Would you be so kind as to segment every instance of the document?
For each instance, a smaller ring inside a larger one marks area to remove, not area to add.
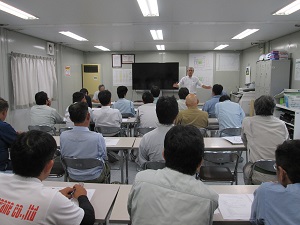
[[[129,119],[123,118],[122,117],[122,122],[127,122],[128,120]]]
[[[117,145],[117,144],[120,139],[116,139],[104,137],[106,144],[106,146],[113,146]]]
[[[233,220],[248,220],[250,219],[251,209],[253,198],[251,198],[251,195],[245,194],[219,194],[219,209],[224,219]]]
[[[92,198],[95,192],[95,189],[86,189],[87,193],[87,196],[90,201],[91,201]],[[55,189],[60,190],[64,188],[65,187],[52,187],[52,189]],[[77,203],[79,202],[75,199]]]
[[[224,139],[228,141],[232,144],[243,144],[243,142],[241,138],[241,136],[231,136],[229,137],[221,137]]]

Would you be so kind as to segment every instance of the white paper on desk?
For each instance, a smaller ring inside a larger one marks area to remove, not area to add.
[[[219,209],[224,219],[233,220],[249,220],[250,218],[252,201],[251,200],[248,196],[247,194],[219,194]]]
[[[128,120],[129,119],[124,119],[123,117],[122,122],[127,122]]]
[[[230,136],[228,137],[221,137],[224,139],[228,141],[232,144],[243,144],[243,142],[241,138],[241,136]]]
[[[86,189],[87,193],[87,196],[89,200],[91,200],[95,192],[95,189]],[[65,187],[52,187],[52,189],[55,189],[60,190],[64,188]],[[77,203],[79,202],[75,199],[77,202]]]
[[[120,139],[105,138],[104,137],[106,144],[106,146],[113,146],[117,145],[117,144]]]

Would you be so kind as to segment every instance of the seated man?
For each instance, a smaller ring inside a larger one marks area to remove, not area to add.
[[[128,211],[131,218],[132,225],[137,225],[141,224],[145,225],[160,224],[168,225],[179,224],[212,224],[215,209],[218,208],[218,194],[200,181],[195,179],[195,173],[200,171],[204,153],[204,140],[199,130],[192,126],[179,126],[172,127],[167,133],[164,142],[164,150],[163,155],[165,159],[166,168],[159,170],[146,170],[138,173],[128,198]]]
[[[73,93],[72,97],[73,103],[78,102],[86,102],[85,94],[81,92],[77,92]],[[70,107],[67,107],[65,114],[66,123],[66,127],[74,127],[74,123],[71,121],[70,116],[68,109]],[[93,112],[91,108],[89,107],[88,109],[91,117],[91,121],[93,118]]]
[[[0,189],[1,209],[6,208],[6,213],[0,213],[0,218],[1,224],[16,224],[20,225],[33,224],[44,224],[55,225],[57,224],[72,225],[86,224],[93,225],[95,221],[95,216],[93,207],[87,197],[87,191],[81,186],[77,184],[72,187],[67,187],[59,191],[51,187],[45,187],[42,183],[49,175],[54,163],[54,155],[57,148],[56,142],[50,134],[40,131],[33,130],[26,133],[21,133],[11,148],[11,158],[14,175],[10,176],[6,174],[0,174]],[[70,200],[72,197],[78,200],[79,206]]]
[[[30,111],[31,123],[31,125],[45,125],[49,126],[54,127],[55,124],[64,122],[64,118],[53,108],[49,106],[51,106],[51,100],[50,100],[45,92],[41,91],[41,92],[36,93],[35,97],[36,105],[33,106]]]
[[[139,146],[139,152],[138,159],[137,163],[141,166],[148,161],[157,161],[164,160],[163,155],[162,157],[163,145],[165,135],[173,125],[173,122],[176,117],[178,113],[178,105],[174,97],[167,97],[161,96],[156,105],[156,113],[158,118],[159,124],[157,128],[145,134],[142,139]]]
[[[203,106],[202,110],[207,112],[210,118],[214,118],[216,117],[215,112],[215,104],[219,102],[219,97],[220,99],[223,90],[223,86],[219,84],[214,84],[212,90],[212,98],[210,100],[206,101],[204,105]]]
[[[68,168],[69,178],[70,176],[70,181],[80,181],[98,183],[108,182],[110,175],[109,168],[104,161],[107,159],[106,146],[105,141],[103,137],[100,133],[89,131],[88,127],[90,123],[90,115],[88,112],[88,107],[86,103],[82,102],[78,102],[69,106],[70,119],[73,121],[75,126],[72,130],[64,131],[60,136],[60,143],[61,153],[62,157],[87,158],[96,158],[102,160],[105,165],[104,168],[97,167],[95,168],[83,170],[79,170]]]
[[[0,97],[0,171],[11,170],[11,162],[9,159],[9,154],[8,149],[16,139],[17,137],[17,133],[11,125],[5,122],[4,122],[6,118],[9,106],[7,101]]]
[[[159,87],[154,85],[154,86],[151,87],[150,91],[153,96],[154,100],[153,103],[156,104],[158,100],[160,93],[160,88]]]
[[[255,116],[251,117],[247,117],[243,120],[242,127],[242,134],[241,136],[244,143],[247,148],[249,156],[249,162],[245,165],[243,169],[244,173],[244,180],[245,184],[260,184],[261,182],[270,181],[276,179],[274,176],[262,173],[258,171],[253,171],[252,178],[251,175],[252,166],[257,160],[264,159],[275,159],[275,151],[277,146],[282,143],[289,138],[289,134],[286,127],[285,123],[279,119],[273,116],[275,105],[273,97],[264,95],[255,100],[254,104]]]
[[[250,220],[251,224],[262,225],[260,224],[271,225],[292,225],[299,224],[300,216],[298,209],[300,208],[300,163],[299,165],[300,157],[300,140],[295,140],[291,141],[286,141],[281,145],[278,146],[275,154],[277,171],[278,183],[268,182],[261,185],[254,193],[254,200],[252,206]]]
[[[111,92],[107,90],[106,90],[99,92],[98,97],[98,98],[102,106],[101,108],[95,111],[94,112],[94,117],[93,121],[95,122],[95,127],[100,126],[119,127],[121,126],[122,120],[122,116],[119,110],[110,108],[111,104]]]
[[[179,109],[179,111],[184,110],[188,109],[187,108],[186,104],[186,100],[185,100],[187,95],[189,94],[189,90],[185,87],[183,87],[179,89],[178,93],[179,99],[177,101]]]
[[[156,113],[156,103],[152,102],[154,101],[154,99],[152,95],[149,91],[147,91],[143,93],[142,97],[144,105],[141,105],[137,110],[137,120],[139,124],[139,127],[157,127],[159,123],[158,120]]]
[[[224,95],[220,97],[219,101],[220,102],[215,105],[215,114],[218,119],[219,125],[219,129],[220,131],[226,128],[240,128],[242,124],[243,119],[245,118],[245,114],[243,110],[239,104],[234,102],[230,102],[230,98],[228,95]]]
[[[92,108],[92,102],[91,97],[87,94],[89,94],[88,90],[85,88],[83,88],[79,91],[85,94],[85,98],[87,103],[90,108]]]
[[[178,124],[185,125],[192,125],[197,127],[198,128],[204,128],[208,126],[208,113],[198,109],[198,105],[199,101],[196,95],[194,94],[189,94],[186,98],[186,104],[188,109],[179,111],[179,112],[176,118],[175,123],[177,126]]]
[[[92,102],[97,103],[99,103],[98,95],[99,93],[100,92],[105,90],[105,86],[102,84],[101,83],[98,87],[98,91],[95,92],[92,99]]]
[[[117,109],[122,113],[120,114],[127,114],[133,117],[135,116],[135,112],[133,102],[128,100],[125,98],[128,91],[127,87],[125,86],[119,86],[117,89],[117,94],[119,98],[112,106],[112,108]]]

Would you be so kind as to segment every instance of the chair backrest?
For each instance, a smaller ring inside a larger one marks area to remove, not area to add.
[[[198,128],[200,131],[203,137],[208,137],[207,130],[206,128]]]
[[[137,136],[142,136],[151,131],[155,129],[155,127],[138,127],[137,130]]]
[[[253,166],[252,169],[255,170],[259,170],[259,172],[264,173],[276,175],[276,171],[275,167],[276,163],[275,160],[263,159],[256,161]]]
[[[94,158],[78,158],[62,157],[62,161],[63,163],[66,167],[67,169],[68,167],[71,168],[80,170],[91,169],[96,167],[100,167],[103,168],[104,164],[103,163],[100,159]]]
[[[156,170],[165,168],[165,162],[163,161],[149,161],[145,163],[144,163],[143,167],[146,171],[146,169],[151,169]]]
[[[240,136],[241,134],[241,128],[226,128],[222,130],[221,130],[219,135],[221,136],[219,137],[234,136]]]
[[[31,130],[37,130],[49,133],[53,135],[57,134],[56,133],[56,129],[55,127],[51,127],[46,125],[29,125],[28,128],[29,132]]]
[[[55,154],[54,164],[48,177],[53,178],[58,178],[63,176],[64,174],[65,176],[65,170],[63,166],[60,158],[61,154],[59,149],[58,148]]]
[[[59,134],[60,134],[65,131],[70,130],[74,129],[72,128],[74,127],[64,127],[59,129]]]
[[[115,136],[120,135],[121,129],[120,127],[116,127],[102,126],[97,126],[96,128],[95,126],[95,131],[102,134],[105,137],[111,137]]]
[[[123,119],[124,118],[134,117],[135,116],[131,113],[123,113],[121,114]]]

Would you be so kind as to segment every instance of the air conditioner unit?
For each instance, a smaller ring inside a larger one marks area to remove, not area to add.
[[[82,64],[82,87],[87,89],[91,95],[92,94],[99,89],[98,88],[98,87],[101,82],[100,70],[101,66],[100,64]]]

